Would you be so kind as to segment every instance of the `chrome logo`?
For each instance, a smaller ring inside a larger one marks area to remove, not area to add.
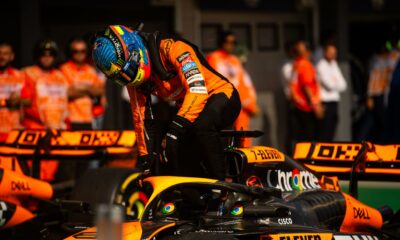
[[[293,189],[300,191],[304,190],[303,189],[300,177],[300,171],[298,169],[294,169],[292,172],[292,177],[290,179],[290,183]]]
[[[175,209],[175,205],[172,203],[166,203],[163,208],[162,211],[163,214],[169,214],[173,213]]]
[[[238,216],[242,214],[243,212],[243,206],[239,205],[235,205],[231,211],[231,213],[230,211],[231,215],[236,216]]]

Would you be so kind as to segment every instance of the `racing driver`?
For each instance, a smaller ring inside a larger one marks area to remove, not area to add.
[[[201,169],[205,170],[200,175],[224,180],[226,170],[222,143],[219,137],[219,131],[232,125],[240,112],[241,106],[239,96],[236,89],[227,79],[210,67],[196,46],[186,40],[157,32],[149,34],[120,25],[114,25],[106,28],[105,32],[97,36],[94,42],[93,53],[93,58],[96,65],[107,77],[128,88],[139,150],[138,165],[148,172],[155,161],[162,158],[172,166],[172,174],[188,176]],[[161,137],[156,137],[158,132],[155,127],[155,122],[150,104],[150,98],[151,94],[169,101],[175,101],[179,109],[171,124],[165,136],[162,153],[160,155]],[[189,157],[186,153],[188,149],[187,142],[195,142],[195,152],[191,151]],[[194,160],[198,154],[202,155],[201,160]]]

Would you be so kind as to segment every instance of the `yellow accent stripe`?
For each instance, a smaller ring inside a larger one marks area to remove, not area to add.
[[[114,26],[114,27],[117,31],[119,34],[124,35],[124,31],[122,30],[120,26]]]
[[[126,188],[130,182],[131,182],[137,178],[142,174],[140,173],[133,173],[135,174],[131,174],[128,178],[127,177],[121,186],[121,192],[124,193]]]

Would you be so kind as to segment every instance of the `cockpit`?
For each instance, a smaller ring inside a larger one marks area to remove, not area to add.
[[[194,220],[202,218],[238,218],[242,216],[244,212],[244,206],[248,203],[252,201],[252,197],[247,194],[223,188],[197,185],[199,186],[189,186],[176,186],[161,193],[153,202],[144,217],[150,220],[178,219],[181,220]]]

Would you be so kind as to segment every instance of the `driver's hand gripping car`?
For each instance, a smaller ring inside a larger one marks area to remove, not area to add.
[[[226,170],[223,154],[223,147],[219,137],[219,131],[233,124],[240,111],[241,105],[237,91],[229,81],[209,66],[196,46],[180,38],[167,36],[158,32],[150,34],[132,30],[124,26],[115,25],[108,27],[102,35],[97,37],[94,43],[93,58],[97,67],[111,79],[123,86],[127,86],[130,97],[139,151],[139,163],[144,170],[149,170],[152,162],[159,158],[161,141],[157,142],[157,137],[153,136],[157,131],[152,128],[153,115],[149,103],[150,93],[168,101],[175,101],[180,109],[171,124],[168,132],[165,137],[166,141],[164,155],[167,160],[172,163],[175,175],[190,175],[191,170],[178,163],[178,156],[182,150],[183,136],[190,129],[199,144],[197,150],[204,154],[203,164],[207,176],[219,179],[224,179]],[[194,169],[196,163],[188,165]],[[191,157],[187,157],[184,161],[190,161]]]

